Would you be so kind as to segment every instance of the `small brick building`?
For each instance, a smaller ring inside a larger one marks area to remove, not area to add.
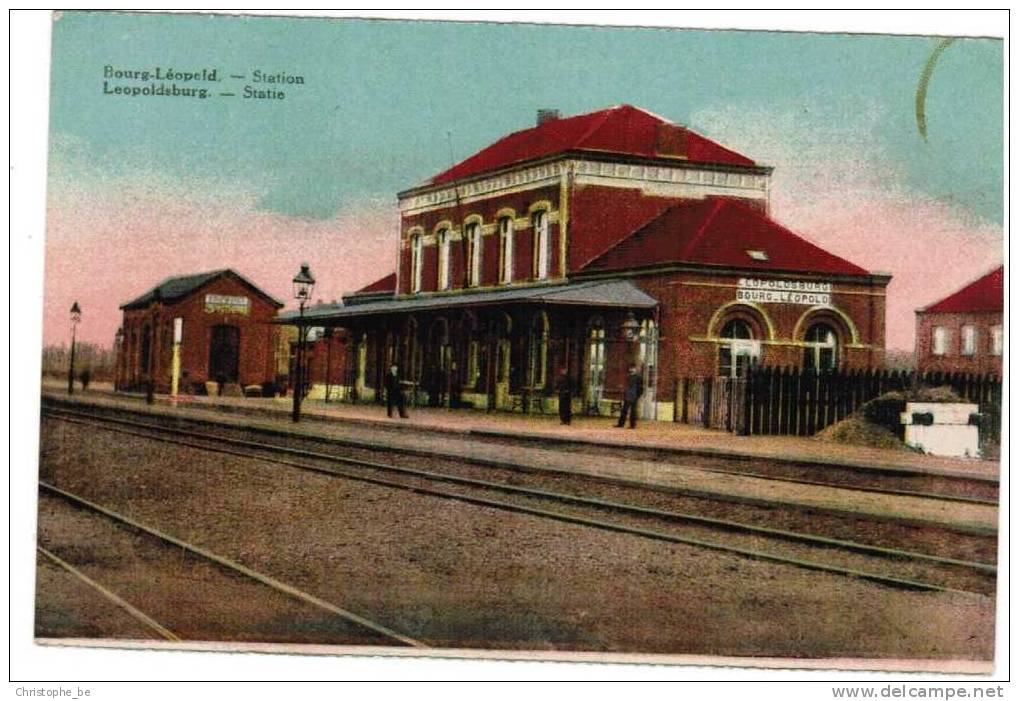
[[[945,298],[916,312],[916,351],[917,367],[920,372],[935,371],[1001,375],[1004,340],[1003,329],[1004,273],[1002,265]]]
[[[232,393],[240,393],[241,388],[256,386],[269,390],[277,381],[280,328],[270,323],[283,304],[233,270],[225,269],[168,278],[135,299],[123,304],[122,340],[118,348],[116,386],[120,390],[142,389],[152,380],[157,392],[170,392],[175,319],[181,319],[180,374],[181,393],[201,393],[220,390],[220,385]]]
[[[557,377],[564,371],[574,390],[575,411],[606,414],[618,401],[630,362],[641,367],[647,388],[639,412],[646,418],[671,419],[677,379],[687,377],[739,376],[752,364],[796,365],[824,369],[881,367],[885,340],[885,292],[890,276],[871,272],[819,248],[769,217],[770,169],[685,127],[628,104],[568,118],[543,109],[536,125],[508,135],[420,185],[398,194],[401,227],[393,236],[400,255],[396,271],[334,305],[320,305],[306,312],[306,324],[346,328],[350,397],[360,399],[379,398],[385,368],[394,363],[418,402],[506,410],[555,410]]]

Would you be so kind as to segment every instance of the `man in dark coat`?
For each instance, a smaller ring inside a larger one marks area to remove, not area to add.
[[[396,365],[392,365],[385,377],[385,386],[387,398],[387,416],[392,419],[394,404],[397,408],[401,418],[408,418],[405,399],[398,375],[398,369]]]
[[[637,409],[636,405],[644,391],[644,380],[636,365],[632,364],[629,367],[629,373],[626,381],[619,421],[616,425],[618,427],[623,427],[628,415],[629,417],[629,426],[632,430],[636,427],[637,415]]]
[[[572,384],[568,373],[566,369],[562,368],[557,379],[556,386],[558,397],[558,407],[561,424],[566,425],[570,425],[572,416]]]

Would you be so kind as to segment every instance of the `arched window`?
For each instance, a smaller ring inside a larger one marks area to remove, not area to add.
[[[838,364],[838,336],[835,330],[831,325],[822,322],[811,325],[805,334],[804,341],[807,345],[804,351],[804,359],[803,364],[805,369],[824,370],[834,370]]]
[[[540,210],[533,214],[532,222],[534,233],[534,245],[533,278],[540,280],[548,279],[551,261],[551,240],[548,223],[548,215],[546,211]]]
[[[549,326],[549,322],[546,313],[542,311],[533,316],[532,322],[530,344],[530,356],[528,384],[536,388],[544,387],[547,379],[546,373],[547,365]]]
[[[604,389],[605,377],[606,351],[605,330],[603,320],[599,317],[594,317],[590,322],[588,331],[587,352],[587,362],[585,384],[585,398],[588,411],[599,412]]]
[[[422,253],[423,239],[421,233],[414,233],[410,239],[411,261],[411,292],[416,293],[421,291],[422,283]]]
[[[450,286],[450,243],[451,235],[449,229],[443,228],[437,234],[437,244],[438,250],[437,263],[438,267],[437,276],[437,290],[447,290]]]
[[[512,217],[504,217],[499,220],[500,263],[499,268],[500,272],[499,279],[501,283],[507,283],[512,282],[514,275],[514,263],[513,242],[514,230]]]
[[[752,327],[746,320],[738,318],[734,318],[725,323],[720,334],[722,341],[719,346],[719,356],[718,375],[725,377],[740,377],[745,375],[748,368],[759,360],[760,354],[760,342],[754,339]]]
[[[466,232],[468,248],[468,279],[467,284],[472,287],[480,285],[481,279],[483,242],[482,241],[482,226],[480,222],[472,222],[466,225]]]

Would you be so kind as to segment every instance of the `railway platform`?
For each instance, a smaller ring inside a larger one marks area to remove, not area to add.
[[[441,410],[417,410],[408,421],[388,420],[378,407],[307,403],[304,414],[308,420],[295,427],[289,420],[288,403],[273,399],[192,398],[171,407],[164,396],[153,406],[147,406],[134,397],[98,391],[76,396],[74,401],[136,409],[145,413],[204,418],[256,430],[284,430],[328,439],[358,441],[383,448],[491,465],[577,475],[762,506],[783,506],[875,520],[920,525],[937,525],[964,532],[989,534],[997,530],[998,506],[770,479],[743,473],[702,469],[693,458],[702,454],[757,460],[790,459],[835,465],[849,465],[841,455],[833,460],[839,446],[803,438],[765,442],[723,434],[710,441],[704,432],[679,425],[644,424],[635,431],[613,428],[607,418],[583,418],[570,428],[536,417],[474,415]],[[963,475],[996,482],[996,470],[980,461],[949,461],[906,453],[875,460],[857,451],[851,458],[868,469],[918,471],[941,476]],[[675,441],[683,447],[662,446],[692,457],[688,465],[682,460],[665,461],[624,451],[624,447],[652,448],[663,441]],[[568,431],[570,440],[586,442],[588,451],[566,449],[556,443]],[[501,442],[500,435],[517,440],[522,436],[533,438],[530,444]],[[591,459],[591,447],[599,449],[599,459]],[[53,398],[67,397],[53,390]]]
[[[574,416],[570,426],[561,426],[557,416],[433,408],[414,408],[407,419],[387,418],[384,407],[369,403],[359,404],[306,400],[302,406],[302,417],[312,421],[334,421],[408,432],[496,438],[504,436],[546,447],[582,444],[611,450],[640,448],[648,451],[694,456],[820,464],[912,471],[934,475],[984,478],[997,482],[1000,468],[999,461],[933,456],[908,451],[840,444],[801,436],[743,436],[681,423],[641,421],[635,430],[615,428],[615,417],[597,416]],[[197,407],[254,416],[289,418],[291,404],[288,398],[256,398],[189,396],[180,398],[177,406]],[[114,393],[111,386],[100,384],[89,389],[89,395],[118,397],[129,401],[143,399],[142,394]],[[44,384],[44,390],[60,391],[64,383]],[[156,404],[170,404],[168,396],[156,395]]]

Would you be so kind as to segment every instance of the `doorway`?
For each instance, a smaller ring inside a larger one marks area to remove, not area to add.
[[[227,383],[238,383],[239,371],[239,340],[240,332],[238,327],[230,325],[217,325],[212,328],[209,356],[209,376],[213,381]]]

